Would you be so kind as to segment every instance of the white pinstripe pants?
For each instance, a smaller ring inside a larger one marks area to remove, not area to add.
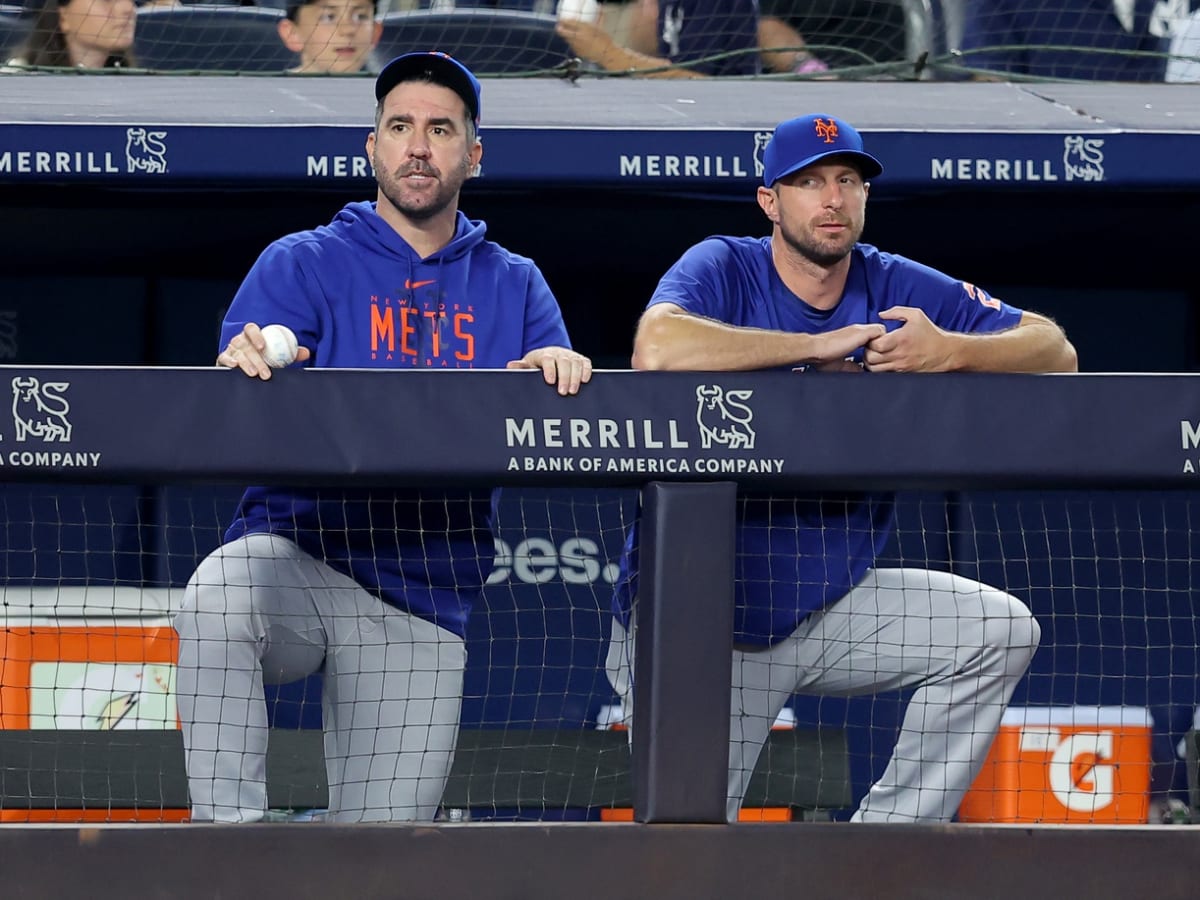
[[[1015,686],[1028,667],[1040,639],[1040,628],[1025,605],[1005,592],[957,575],[919,569],[873,569],[845,597],[807,618],[788,639],[760,651],[734,650],[727,816],[734,822],[763,745],[779,712],[793,693],[848,697],[915,686],[889,765],[869,790],[853,817],[855,821],[949,822],[985,759]],[[607,664],[609,679],[622,701],[627,725],[632,725],[633,636],[615,621]]]
[[[338,822],[432,820],[440,803],[457,739],[466,651],[463,640],[445,629],[383,603],[351,580],[279,536],[257,534],[226,544],[205,559],[193,574],[174,624],[179,635],[178,704],[183,731],[193,821],[260,821],[267,807],[266,762],[268,731],[263,684],[291,682],[323,669],[322,705],[330,819]]]

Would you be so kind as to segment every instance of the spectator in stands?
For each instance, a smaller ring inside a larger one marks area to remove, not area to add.
[[[94,69],[135,66],[131,51],[135,32],[136,10],[133,0],[45,0],[37,11],[28,39],[8,65],[20,67],[74,67]]]
[[[300,64],[292,72],[308,74],[347,74],[368,71],[371,53],[379,41],[383,27],[375,18],[376,0],[305,0],[305,2],[288,4],[285,19],[280,20],[278,28],[281,40],[288,49],[300,55]]]
[[[781,17],[769,15],[759,15],[757,27],[757,35],[763,66],[767,71],[779,74],[793,73],[810,75],[828,71],[828,65],[807,49],[805,39],[791,24]]]
[[[905,4],[893,0],[759,0],[762,20],[780,19],[795,31],[804,34],[808,44],[821,43],[820,58],[832,67],[895,63],[908,59],[910,36],[922,38],[922,45],[928,47],[932,42],[921,17],[911,18],[905,14]]]
[[[792,693],[846,695],[914,689],[890,764],[859,805],[856,821],[948,821],[983,763],[1012,693],[1040,641],[1038,625],[1024,604],[1001,590],[948,572],[874,566],[894,527],[893,499],[889,494],[859,493],[821,496],[745,496],[739,504],[728,816],[734,820],[771,725]],[[770,237],[711,237],[694,246],[662,277],[636,330],[633,365],[646,370],[740,371],[801,369],[819,380],[822,372],[1075,371],[1077,355],[1060,328],[1047,318],[1011,307],[974,286],[861,242],[869,182],[883,171],[853,126],[829,115],[810,115],[781,123],[763,153],[764,176],[756,200],[773,228]],[[615,618],[607,668],[628,720],[632,721],[634,601],[637,591],[637,525],[630,533],[614,595]]]
[[[291,682],[321,670],[330,816],[335,821],[433,820],[452,762],[462,697],[465,621],[491,570],[495,547],[490,528],[495,499],[487,490],[248,488],[222,546],[201,562],[186,589],[175,625],[179,634],[178,699],[194,821],[255,821],[266,809],[265,765],[268,734],[263,682]],[[557,302],[535,264],[485,239],[486,226],[458,211],[460,188],[480,164],[480,83],[466,67],[442,53],[409,53],[388,62],[376,80],[376,119],[365,148],[378,183],[377,201],[347,204],[330,225],[285,237],[269,246],[248,273],[225,318],[218,364],[264,380],[270,378],[260,324],[283,323],[299,336],[298,365],[393,370],[380,394],[401,390],[395,369],[501,368],[536,370],[563,395],[576,393],[591,376],[590,360],[572,351]]]
[[[636,73],[655,78],[687,78],[760,74],[764,63],[769,71],[810,73],[824,71],[827,67],[804,49],[804,38],[780,18],[759,16],[757,0],[628,0],[618,4],[602,3],[599,21],[560,15],[557,30],[579,56],[608,71]]]
[[[1045,78],[1133,82],[1152,82],[1164,80],[1168,47],[1169,22],[1154,17],[1154,0],[1133,0],[1123,5],[1107,0],[1065,0],[1048,4],[1045,0],[966,0],[961,49],[965,66],[1006,74]]]
[[[570,15],[567,0],[559,4],[558,11],[559,18],[575,19],[582,18],[588,21],[594,21],[610,35],[615,43],[654,58],[658,54],[657,0],[613,0],[613,2],[595,3],[596,16],[594,20],[587,16]]]
[[[1174,34],[1169,45],[1170,57],[1166,68],[1165,81],[1174,83],[1189,82],[1200,82],[1200,8],[1189,16],[1176,22]]]

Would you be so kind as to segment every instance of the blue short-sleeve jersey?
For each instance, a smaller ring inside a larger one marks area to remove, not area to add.
[[[831,310],[817,310],[792,293],[779,277],[772,260],[770,238],[713,237],[694,246],[664,275],[649,304],[672,303],[691,313],[736,326],[817,334],[856,324],[882,323],[891,331],[903,323],[878,318],[881,310],[899,306],[919,307],[940,328],[958,332],[996,332],[1018,325],[1023,312],[989,295],[986,291],[906,258],[861,243],[852,248],[848,278],[841,301]],[[869,570],[894,529],[892,495],[863,493],[814,497],[745,495],[739,498],[736,569],[735,643],[769,646],[789,636],[808,615],[845,595]],[[637,588],[636,524],[627,541],[614,597],[614,612],[626,623]],[[861,364],[861,348],[851,358]]]

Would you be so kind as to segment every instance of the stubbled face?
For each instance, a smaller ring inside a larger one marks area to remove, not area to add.
[[[456,210],[459,191],[482,157],[482,147],[469,128],[468,115],[463,100],[451,89],[427,82],[416,81],[400,83],[385,98],[377,129],[368,138],[367,149],[379,188],[379,203],[387,203],[412,220],[430,218],[449,208]]]
[[[794,251],[806,259],[823,267],[831,266],[847,256],[856,242],[860,240],[865,224],[865,207],[869,188],[856,167],[834,158],[808,167],[781,179],[770,193],[774,195],[774,220],[784,241]],[[773,212],[764,206],[769,218]]]
[[[136,15],[136,8],[133,0],[72,0],[59,8],[59,20],[61,29],[71,49],[102,51],[107,55],[122,53],[128,50],[133,44]]]
[[[320,0],[297,9],[295,22],[284,20],[279,27],[285,45],[302,56],[299,71],[310,73],[324,73],[341,74],[362,72],[366,66],[370,52],[378,42],[382,27],[374,18],[374,5],[368,0]]]

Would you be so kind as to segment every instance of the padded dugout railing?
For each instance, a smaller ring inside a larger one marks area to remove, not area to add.
[[[657,598],[643,590],[647,610],[689,629],[656,639],[654,627],[642,628],[646,683],[663,679],[637,708],[633,796],[642,821],[721,821],[727,672],[698,673],[690,660],[726,655],[730,630],[719,620],[692,616],[678,604],[705,595],[728,598],[728,580],[717,575],[732,555],[730,482],[761,489],[837,490],[879,488],[1192,487],[1200,440],[1200,380],[1193,376],[888,376],[600,373],[576,398],[561,398],[533,373],[284,371],[265,384],[214,370],[8,367],[0,371],[0,384],[52,386],[41,423],[33,418],[0,426],[1,478],[12,481],[261,481],[264,474],[287,482],[397,484],[521,484],[652,485],[646,496],[647,536],[663,548]],[[671,542],[690,536],[708,548],[714,570],[672,567]],[[736,397],[743,411],[734,419],[712,417],[714,396]],[[257,436],[231,453],[225,436],[232,432]],[[656,565],[652,548],[645,559],[648,577]],[[675,675],[690,668],[686,687]]]

